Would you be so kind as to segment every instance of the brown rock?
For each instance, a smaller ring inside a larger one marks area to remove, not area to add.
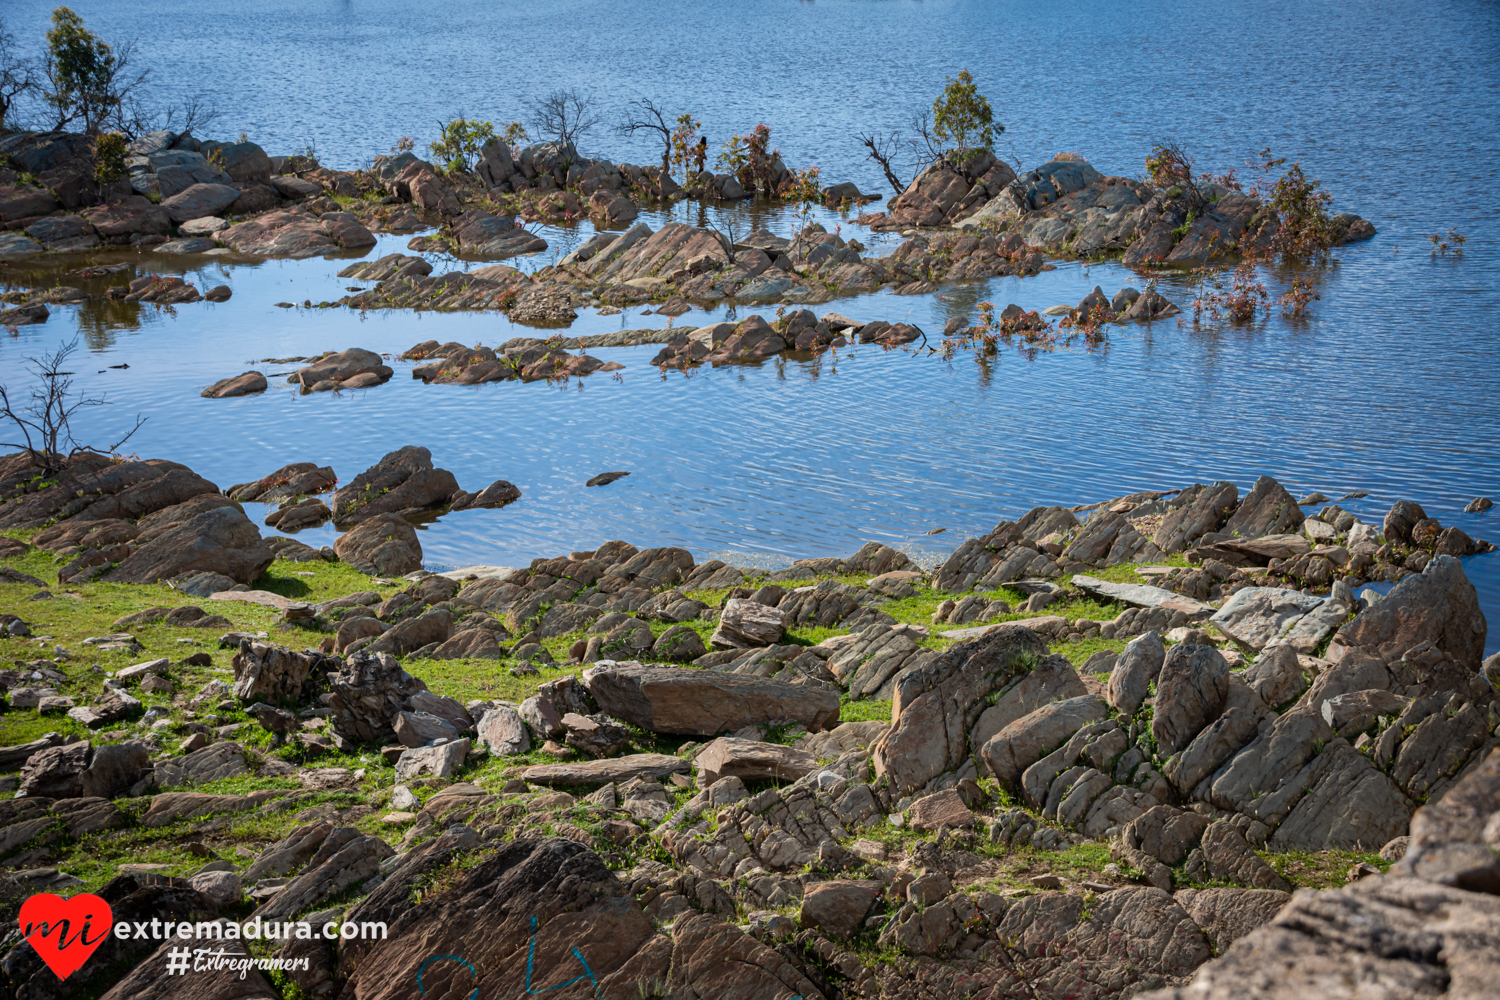
[[[1474,586],[1469,582],[1458,559],[1441,554],[1432,558],[1420,574],[1405,577],[1383,598],[1336,632],[1334,644],[1362,649],[1368,653],[1385,658],[1397,656],[1427,640],[1473,671],[1479,671],[1488,628]]]
[[[970,755],[970,733],[983,712],[992,693],[1006,689],[1048,654],[1045,641],[1030,629],[1006,626],[973,640],[956,644],[939,656],[898,676],[890,732],[874,746],[872,757],[877,775],[889,775],[893,788],[906,795],[922,787],[939,774],[959,768]]]
[[[832,880],[814,884],[805,890],[801,906],[800,919],[803,926],[817,928],[836,937],[849,938],[859,931],[871,907],[883,892],[883,883],[871,880]]]
[[[361,572],[383,576],[402,576],[420,569],[422,554],[415,530],[405,519],[395,514],[383,513],[364,518],[351,530],[342,535],[335,541],[334,551],[339,558]]]
[[[704,746],[694,758],[693,763],[697,773],[697,782],[700,788],[708,788],[722,777],[733,776],[745,781],[771,779],[794,781],[817,769],[816,759],[809,753],[787,746],[731,737],[721,737]]]
[[[752,676],[682,668],[658,668],[627,664],[592,668],[582,674],[583,683],[604,713],[654,732],[709,736],[746,727],[798,722],[812,730],[828,728],[838,719],[839,699],[837,691],[810,685],[791,685]]]
[[[156,534],[102,577],[109,582],[152,583],[193,572],[211,572],[221,574],[242,583],[252,583],[274,560],[274,554],[261,537],[257,528],[236,505],[207,510]]]
[[[944,826],[955,829],[973,827],[974,817],[956,789],[949,789],[918,798],[908,810],[908,820],[915,829],[935,830]]]

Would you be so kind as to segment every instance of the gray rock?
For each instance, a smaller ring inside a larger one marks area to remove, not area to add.
[[[1223,656],[1210,645],[1177,645],[1167,652],[1158,681],[1152,724],[1152,733],[1163,756],[1173,754],[1187,746],[1202,729],[1219,716],[1226,704],[1229,692],[1229,670]]]
[[[1181,611],[1191,619],[1206,617],[1214,611],[1211,606],[1184,595],[1149,585],[1113,583],[1084,575],[1075,575],[1072,579],[1073,584],[1088,593],[1114,601],[1119,601],[1136,607],[1165,608],[1171,611]]]
[[[840,705],[837,691],[810,685],[792,685],[752,676],[681,668],[660,668],[625,664],[590,668],[583,673],[582,682],[603,712],[653,732],[711,736],[749,726],[799,722],[811,730],[829,728],[837,719]]]
[[[614,758],[550,765],[538,765],[524,769],[519,776],[528,783],[563,786],[621,783],[637,778],[659,779],[675,773],[687,773],[691,768],[690,762],[682,758],[660,754],[635,754]]]
[[[1292,887],[1269,864],[1256,854],[1240,830],[1233,824],[1220,820],[1210,824],[1202,835],[1202,849],[1209,878],[1244,884],[1254,888],[1290,892]]]
[[[426,774],[441,778],[451,777],[463,764],[471,747],[470,739],[463,738],[435,746],[415,748],[404,750],[396,762],[395,771],[397,781],[409,781]]]
[[[1480,670],[1488,627],[1473,584],[1469,582],[1458,559],[1443,554],[1432,558],[1421,573],[1403,578],[1386,596],[1342,627],[1334,638],[1334,644],[1362,649],[1373,655],[1384,657],[1398,656],[1423,642],[1430,642],[1473,671]]]
[[[981,747],[980,756],[990,773],[1006,785],[1013,785],[1030,765],[1059,747],[1084,726],[1101,720],[1108,715],[1108,707],[1102,698],[1093,695],[1073,698],[1044,706],[1013,722],[1000,731]]]
[[[486,711],[477,725],[477,732],[480,743],[487,747],[490,753],[497,756],[507,756],[527,753],[531,748],[531,740],[519,714],[507,706],[497,706]]]
[[[305,870],[253,912],[263,920],[287,919],[379,874],[381,861],[395,853],[385,842],[376,837],[360,835],[350,827],[332,831],[322,843],[317,853],[309,861]]]
[[[1254,538],[1293,531],[1304,521],[1304,516],[1294,497],[1270,476],[1261,476],[1223,527],[1223,532],[1235,537]]]
[[[1125,717],[1133,716],[1143,703],[1149,692],[1149,684],[1159,676],[1166,654],[1166,649],[1159,635],[1153,631],[1137,637],[1129,642],[1121,652],[1111,672],[1107,693],[1110,704]]]
[[[1200,890],[1184,890],[1175,897],[1184,905],[1196,925],[1201,928],[1216,952],[1221,953],[1237,940],[1271,921],[1292,900],[1291,892],[1268,889],[1211,888]]]
[[[1336,735],[1323,719],[1319,710],[1300,705],[1280,716],[1267,732],[1261,734],[1228,762],[1213,778],[1210,794],[1211,803],[1221,808],[1244,812],[1264,822],[1281,819],[1292,806],[1288,798],[1301,793],[1307,785],[1293,781],[1324,744]]]
[[[1234,484],[1220,481],[1206,486],[1196,485],[1174,499],[1172,509],[1164,516],[1153,538],[1154,544],[1164,552],[1169,554],[1183,551],[1204,534],[1219,531],[1238,505],[1238,490]]]
[[[1253,664],[1243,672],[1243,679],[1261,698],[1265,704],[1273,707],[1283,705],[1293,700],[1305,690],[1307,682],[1300,666],[1296,650],[1283,643],[1273,643],[1266,646]]]
[[[866,916],[883,891],[883,883],[871,880],[831,880],[818,883],[807,889],[803,897],[800,918],[802,926],[816,928],[839,938],[851,938],[862,926]]]
[[[710,640],[710,647],[719,650],[767,646],[779,641],[785,632],[785,620],[781,611],[752,600],[732,599],[725,604],[718,625]]]
[[[181,223],[208,216],[214,216],[226,209],[241,195],[239,190],[226,184],[214,183],[195,183],[185,189],[162,200],[161,205],[174,223]]]
[[[423,712],[402,711],[396,718],[394,726],[397,737],[402,744],[410,748],[423,747],[438,740],[450,741],[457,738],[459,732],[453,725],[443,718]]]
[[[970,736],[991,695],[1011,685],[1048,655],[1046,642],[1028,628],[1004,625],[979,638],[955,644],[939,656],[900,674],[896,684],[896,704],[889,733],[873,748],[872,759],[877,775],[888,775],[892,788],[904,796],[924,787],[941,773],[958,770],[972,755]],[[1015,778],[1033,761],[1029,760],[1015,770]]]
[[[710,742],[694,756],[693,764],[697,772],[697,781],[700,788],[708,788],[724,777],[737,777],[743,781],[774,779],[780,781],[795,781],[817,769],[817,759],[810,753],[783,745],[729,737],[723,737]]]
[[[973,729],[971,743],[976,755],[988,740],[1011,723],[1047,704],[1088,694],[1088,689],[1070,663],[1064,657],[1055,656],[1047,658],[1004,690],[990,707],[981,714]]]
[[[158,762],[155,766],[155,782],[158,788],[170,788],[199,784],[250,773],[242,748],[236,743],[224,741],[176,758],[171,758]]]
[[[1223,956],[1199,969],[1190,984],[1137,995],[1140,1000],[1306,1000],[1310,997],[1358,997],[1362,1000],[1409,1000],[1416,997],[1480,998],[1490,996],[1500,971],[1500,910],[1491,897],[1407,878],[1373,876],[1339,889],[1297,893],[1271,922],[1233,942]]]
[[[1261,650],[1288,631],[1304,616],[1324,603],[1323,599],[1297,590],[1262,587],[1246,587],[1235,592],[1208,620],[1221,632],[1236,642],[1253,650]]]
[[[1407,828],[1413,805],[1391,778],[1377,769],[1366,756],[1354,750],[1346,740],[1336,739],[1314,759],[1305,776],[1298,774],[1298,783],[1307,789],[1268,841],[1275,850],[1328,850],[1333,849],[1375,851]]]

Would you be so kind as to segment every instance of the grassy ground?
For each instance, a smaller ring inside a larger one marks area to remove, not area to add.
[[[150,800],[121,800],[130,825],[73,841],[52,833],[53,863],[97,890],[125,863],[163,865],[162,874],[185,875],[217,857],[241,861],[306,822],[326,818],[399,843],[410,821],[387,821],[394,769],[371,747],[352,754],[311,754],[299,745],[280,746],[235,704],[186,707],[186,700],[214,679],[232,682],[232,649],[219,649],[218,636],[229,629],[172,628],[159,623],[128,627],[142,650],[102,652],[84,640],[120,631],[116,620],[147,608],[193,605],[231,620],[235,631],[268,634],[268,641],[297,648],[317,645],[329,633],[282,623],[278,611],[250,604],[193,598],[162,586],[91,583],[56,586],[56,566],[48,554],[34,551],[5,563],[48,582],[51,600],[29,601],[35,587],[0,583],[0,610],[22,617],[32,627],[32,638],[0,638],[0,653],[14,665],[53,659],[69,679],[58,687],[82,706],[100,696],[106,676],[132,664],[163,657],[172,660],[167,676],[175,689],[170,694],[136,694],[168,722],[152,730],[165,754],[177,754],[189,722],[241,727],[231,735],[255,757],[273,756],[298,766],[342,767],[359,776],[350,786],[333,791],[308,791],[294,778],[239,777],[192,789],[226,796],[268,789],[285,793],[251,812],[230,812],[153,829],[137,825]],[[521,701],[544,682],[581,670],[564,664],[582,632],[543,641],[557,663],[531,676],[511,676],[512,660],[407,660],[404,666],[434,691],[465,702],[475,699]],[[1030,892],[1030,876],[1050,872],[1076,882],[1096,877],[1108,860],[1108,846],[1090,843],[1059,852],[996,849],[981,833],[972,848],[991,865],[990,888]],[[388,598],[406,584],[383,586],[341,564],[275,562],[254,587],[310,603],[371,589]],[[143,735],[134,723],[91,732],[61,714],[41,715],[32,710],[5,710],[0,716],[0,746],[26,742],[51,732],[102,743]],[[1329,852],[1266,857],[1297,886],[1339,884],[1349,866],[1371,856]],[[457,776],[496,794],[520,767],[557,760],[537,748],[526,755],[497,759],[476,753]],[[939,651],[952,644],[941,633],[961,626],[932,623],[932,615],[947,595],[924,587],[917,595],[880,606],[898,620],[927,627],[934,633],[921,644]],[[588,806],[577,803],[534,819],[540,833],[568,824],[598,835],[601,817]],[[1117,616],[1120,606],[1078,598],[1046,609],[1044,614],[1103,621]],[[885,823],[862,834],[883,842],[897,858],[930,836]],[[845,701],[840,712],[844,721],[889,720],[890,701]],[[632,734],[636,750],[674,754],[686,751],[689,741],[637,731]],[[1095,639],[1053,646],[1076,665],[1102,649],[1119,650],[1125,642]],[[784,641],[809,647],[841,632],[839,628],[793,629]],[[620,850],[626,862],[660,855],[660,847],[647,841]],[[1141,580],[1129,567],[1116,567],[1094,574],[1121,582]],[[1025,595],[1003,588],[982,595],[1018,606]],[[412,784],[423,801],[447,782],[430,779]],[[716,607],[727,592],[709,589],[689,595]],[[668,785],[677,807],[696,791]],[[193,653],[207,653],[210,663],[191,667],[181,661]],[[714,622],[688,622],[708,643]],[[790,743],[797,733],[773,729],[768,740]],[[1033,615],[1017,611],[994,621],[1022,620]],[[865,577],[840,577],[841,582],[863,585]],[[990,789],[1002,806],[1009,803],[1001,791]],[[652,622],[655,635],[671,626]],[[813,580],[784,583],[787,589]],[[579,798],[590,789],[571,789]]]

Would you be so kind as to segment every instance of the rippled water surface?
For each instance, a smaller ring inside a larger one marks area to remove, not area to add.
[[[406,375],[372,391],[299,397],[283,386],[254,399],[211,401],[196,396],[205,384],[273,358],[357,346],[395,354],[424,339],[493,343],[534,332],[492,316],[275,309],[273,302],[336,299],[344,260],[207,266],[189,280],[233,287],[229,303],[141,309],[129,322],[72,306],[0,343],[0,377],[15,385],[24,357],[83,331],[89,354],[77,378],[117,404],[88,414],[88,429],[101,438],[139,411],[152,418],[130,447],[187,463],[222,486],[251,479],[291,460],[331,463],[346,480],[396,446],[421,443],[470,490],[502,477],[520,485],[525,498],[502,510],[459,512],[425,527],[429,565],[512,564],[617,537],[768,564],[806,555],[845,554],[872,537],[935,560],[964,538],[1039,503],[1075,503],[1202,480],[1276,474],[1294,493],[1371,491],[1350,509],[1376,520],[1395,498],[1414,497],[1443,522],[1500,542],[1500,514],[1462,515],[1469,498],[1500,493],[1496,256],[1500,11],[1494,3],[1032,4],[888,0],[649,5],[561,2],[519,5],[245,1],[232,5],[78,0],[72,5],[106,38],[136,38],[167,92],[205,91],[225,113],[218,134],[248,133],[275,154],[313,143],[326,164],[353,168],[407,134],[424,144],[450,115],[519,118],[522,98],[565,84],[595,93],[611,122],[628,99],[645,96],[701,117],[713,142],[765,120],[790,164],[820,163],[826,177],[881,191],[880,172],[860,158],[854,132],[897,127],[959,68],[969,68],[1007,126],[1001,151],[1029,166],[1063,149],[1082,152],[1105,173],[1135,174],[1154,138],[1184,142],[1205,169],[1225,170],[1266,145],[1296,160],[1381,231],[1374,241],[1341,249],[1308,319],[1205,331],[1172,322],[1113,330],[1108,349],[974,360],[862,347],[824,358],[661,375],[647,364],[655,347],[596,351],[627,369],[567,385],[423,386]],[[856,319],[907,319],[936,336],[983,298],[1037,309],[1142,280],[1119,265],[1064,265],[1035,279],[998,279],[922,297],[863,296],[827,306]],[[22,40],[38,37],[51,4],[10,0],[3,21]],[[1500,624],[1500,557],[1469,560],[1490,620]],[[600,129],[584,153],[650,163],[654,150]],[[658,317],[582,315],[569,334],[658,325]],[[1454,227],[1471,237],[1461,259],[1431,257],[1425,234]],[[1160,289],[1182,305],[1193,297],[1189,279],[1164,279]],[[583,480],[605,469],[632,473],[607,488],[584,489]],[[591,231],[545,231],[555,255]],[[388,237],[368,257],[403,249],[406,240]],[[691,327],[711,318],[697,311],[676,321]]]

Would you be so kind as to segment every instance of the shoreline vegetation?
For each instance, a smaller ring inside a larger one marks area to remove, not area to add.
[[[1359,983],[1373,995],[1486,995],[1500,954],[1500,654],[1485,657],[1488,623],[1462,560],[1495,548],[1465,531],[1490,498],[1438,519],[1409,499],[1369,522],[1319,492],[1296,498],[1276,480],[1206,482],[1027,510],[924,565],[882,543],[767,570],[614,539],[514,566],[427,572],[416,524],[522,502],[525,484],[465,482],[410,444],[345,481],[334,468],[301,461],[223,488],[178,462],[120,454],[124,445],[78,442],[71,365],[76,340],[30,360],[35,384],[0,389],[0,768],[0,996],[118,1000],[400,1000],[421,994],[856,1000],[1285,998],[1308,982]],[[399,360],[428,385],[566,379],[622,368],[581,351],[653,343],[660,371],[832,354],[860,344],[950,357],[1107,344],[1109,326],[1136,322],[1253,323],[1274,311],[1305,318],[1333,249],[1375,234],[1300,168],[1261,151],[1248,178],[1200,172],[1181,145],[1156,143],[1138,176],[1107,176],[1075,152],[1028,167],[995,155],[1004,126],[965,69],[900,133],[856,138],[895,192],[886,202],[784,159],[764,122],[722,144],[713,164],[700,121],[649,98],[630,102],[615,134],[661,138],[659,165],[584,158],[606,116],[571,88],[525,102],[527,122],[452,118],[420,159],[410,137],[355,171],[325,167],[311,147],[275,157],[249,139],[205,141],[215,116],[200,106],[153,110],[150,76],[63,6],[34,58],[0,26],[0,276],[18,276],[0,320],[13,333],[69,303],[120,311],[231,300],[228,285],[201,290],[156,262],[338,258],[349,294],[305,308],[495,311],[545,332],[489,348],[428,339],[393,359],[360,348],[275,359],[202,390],[211,399],[262,393],[277,376],[309,393],[382,386]],[[126,924],[387,927],[384,937],[233,941],[227,968],[174,977],[167,946],[109,935],[64,986],[22,934],[22,904],[37,894],[98,894]],[[1143,284],[1034,312],[984,301],[940,332],[811,308],[876,289],[903,295],[1107,258],[1136,270]],[[667,327],[566,338],[578,312],[649,308]],[[548,250],[535,224],[596,228],[569,254],[529,272],[504,263]],[[639,214],[694,200],[706,225],[645,225]],[[675,329],[675,317],[718,304],[767,312]],[[1155,284],[1171,268],[1197,277],[1192,302],[1170,303]],[[777,208],[790,236],[744,226],[744,205]],[[379,233],[410,235],[408,251],[365,260]],[[333,545],[307,545],[297,533],[330,525]],[[1432,252],[1463,254],[1464,236],[1450,230]],[[431,256],[480,266],[435,275]],[[1274,299],[1262,277],[1296,275]],[[271,506],[261,530],[245,505]]]
[[[322,307],[501,311],[519,324],[566,327],[585,306],[607,312],[646,304],[667,317],[718,304],[809,306],[880,289],[926,295],[947,284],[1051,270],[1050,260],[1121,260],[1148,281],[1159,269],[1195,268],[1216,284],[1234,268],[1233,293],[1206,292],[1193,317],[1249,321],[1269,306],[1255,273],[1271,263],[1322,264],[1334,247],[1372,237],[1375,227],[1356,215],[1332,212],[1332,196],[1295,164],[1257,153],[1252,179],[1197,172],[1190,153],[1170,142],[1156,144],[1137,177],[1106,176],[1074,152],[1028,168],[1004,162],[992,150],[1003,128],[967,70],[956,75],[904,136],[858,137],[896,191],[883,212],[851,212],[878,198],[847,182],[825,185],[819,166],[789,167],[764,123],[726,140],[709,170],[707,141],[689,112],[674,116],[649,99],[633,101],[615,133],[661,136],[661,163],[642,166],[583,156],[577,145],[595,134],[605,118],[591,98],[566,90],[527,103],[530,125],[455,118],[444,124],[425,161],[408,137],[358,170],[328,169],[310,148],[274,157],[242,134],[235,143],[199,139],[212,118],[195,109],[188,128],[151,128],[149,116],[123,114],[133,95],[111,50],[62,7],[67,39],[49,38],[48,81],[27,78],[12,54],[10,109],[0,119],[0,261],[87,260],[53,287],[9,294],[5,326],[45,322],[48,304],[74,303],[100,293],[77,279],[105,280],[107,299],[173,305],[228,298],[228,287],[200,290],[176,276],[151,274],[147,253],[218,257],[231,262],[363,254],[381,233],[414,233],[406,254],[353,264],[339,276],[377,282],[373,288],[318,303]],[[495,262],[544,252],[548,245],[527,224],[574,225],[588,219],[597,233],[556,262],[527,273]],[[887,257],[812,220],[815,205],[840,210],[850,226],[899,233],[905,240]],[[714,218],[701,228],[672,222],[655,231],[636,219],[640,210],[694,199]],[[792,221],[790,238],[744,227],[739,203],[782,205]],[[1300,317],[1315,298],[1315,276],[1297,278],[1280,302]],[[27,95],[43,99],[47,128],[17,131],[12,124]],[[488,266],[436,275],[422,253]],[[67,82],[58,74],[70,58],[93,83]],[[899,160],[915,173],[909,184],[899,180]]]
[[[697,972],[651,955],[683,947],[783,964],[779,982],[828,998],[940,994],[955,974],[1120,991],[1180,983],[1286,926],[1268,923],[1300,886],[1356,901],[1376,892],[1385,922],[1411,918],[1401,886],[1423,877],[1455,907],[1478,907],[1424,847],[1436,834],[1412,820],[1495,780],[1500,656],[1483,661],[1485,618],[1456,557],[1491,548],[1404,500],[1371,525],[1317,494],[1296,500],[1268,476],[1247,492],[1220,482],[1032,511],[962,545],[930,571],[882,544],[766,572],[615,541],[515,568],[423,572],[419,540],[406,518],[513,502],[522,491],[503,480],[473,494],[411,446],[342,484],[333,469],[299,463],[223,491],[177,463],[19,452],[0,460],[6,692],[4,804],[0,882],[10,907],[35,891],[94,891],[136,914],[184,905],[203,918],[390,920],[387,943],[247,943],[256,956],[312,959],[279,985],[281,997],[336,995],[384,967],[406,975],[436,934],[449,954],[480,953],[475,923],[452,914],[505,901],[537,909],[540,922],[585,919],[593,942],[627,931],[639,945],[614,958],[590,948],[589,966],[621,987],[679,976],[699,990],[754,985],[756,971]],[[284,531],[333,519],[343,533],[330,549],[260,534],[239,502],[279,503],[270,518]],[[561,912],[535,894],[547,867],[590,888]],[[89,980],[96,994],[149,955],[122,942],[110,971]],[[1070,960],[1010,943],[1019,927],[1041,928]],[[51,972],[11,960],[12,989]],[[1389,595],[1357,590],[1366,579],[1396,582]],[[1102,934],[1119,944],[1094,954],[1086,943]]]

